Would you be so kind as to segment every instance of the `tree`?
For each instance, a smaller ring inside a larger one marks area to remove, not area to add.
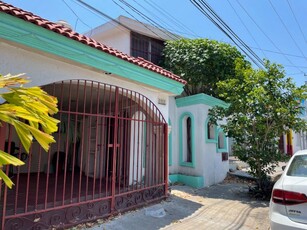
[[[238,61],[236,67],[236,78],[227,80],[217,83],[218,88],[223,92],[220,96],[229,104],[229,108],[214,107],[210,112],[213,122],[226,117],[227,122],[222,127],[229,137],[234,138],[233,153],[241,160],[250,164],[250,173],[257,178],[257,185],[261,192],[265,192],[265,181],[267,178],[267,174],[272,173],[283,155],[278,148],[279,138],[291,130],[298,131],[306,128],[306,121],[299,117],[302,111],[300,102],[307,97],[306,92],[306,86],[296,87],[291,78],[286,78],[283,68],[276,64],[272,64],[266,60],[265,70],[254,70],[251,68],[246,69],[243,63]]]
[[[216,82],[234,77],[235,71],[235,60],[240,59],[247,67],[251,64],[244,60],[244,56],[234,47],[228,44],[212,40],[204,39],[197,39],[193,40],[189,39],[181,39],[174,41],[167,41],[166,46],[163,52],[164,56],[164,68],[168,69],[174,73],[180,76],[189,82],[184,89],[185,95],[191,95],[199,93],[204,93],[216,97],[220,96],[217,91]]]
[[[57,99],[49,95],[39,87],[26,88],[22,86],[29,81],[21,77],[23,75],[14,75],[16,76],[8,75],[4,76],[0,75],[0,89],[2,89],[0,96],[6,101],[0,105],[0,126],[5,122],[13,126],[26,152],[29,153],[29,150],[34,137],[46,152],[48,151],[49,145],[55,141],[51,134],[57,130],[57,124],[59,121],[49,116],[56,113],[58,111],[57,106]],[[11,164],[15,166],[19,166],[24,164],[21,160],[1,150],[0,151],[0,177],[10,189],[12,187],[13,183],[7,175],[2,170],[3,166]]]

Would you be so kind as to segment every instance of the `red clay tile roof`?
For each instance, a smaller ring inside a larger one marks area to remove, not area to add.
[[[174,80],[183,84],[186,84],[186,81],[182,79],[177,75],[173,74],[173,73],[162,68],[142,58],[137,58],[130,56],[110,47],[96,41],[84,35],[78,33],[72,30],[61,25],[47,20],[35,15],[34,14],[0,1],[0,12],[3,12],[19,18],[32,23],[49,30],[84,44],[102,51],[134,64],[157,73],[166,77]]]

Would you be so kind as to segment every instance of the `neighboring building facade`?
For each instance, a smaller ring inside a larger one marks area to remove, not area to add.
[[[11,178],[15,185],[11,190],[2,184],[0,188],[1,198],[0,207],[1,229],[37,229],[62,228],[76,225],[80,223],[102,218],[166,198],[168,191],[168,120],[170,113],[168,105],[170,98],[181,93],[186,82],[179,77],[146,60],[132,57],[75,32],[58,24],[48,21],[16,7],[0,2],[0,70],[2,75],[25,73],[30,77],[31,85],[39,86],[58,99],[59,112],[56,116],[60,121],[58,132],[53,135],[57,141],[46,154],[35,140],[29,154],[25,154],[14,129],[7,124],[0,127],[0,148],[7,151],[25,161],[25,165],[20,167],[6,167],[6,172]]]
[[[172,140],[169,144],[169,170],[171,182],[180,182],[198,188],[206,187],[220,182],[224,180],[229,169],[228,152],[229,143],[222,129],[218,126],[210,124],[208,113],[210,108],[216,106],[227,107],[226,103],[220,100],[205,94],[192,95],[192,96],[173,99],[170,102],[170,111],[171,131],[168,138]]]
[[[307,132],[305,131],[297,132],[293,132],[292,130],[284,137],[284,141],[286,144],[286,149],[285,153],[287,153],[290,155],[300,150],[307,149]],[[303,108],[301,113],[300,118],[307,120],[307,105],[306,100],[302,100],[301,103],[301,107]]]
[[[169,163],[170,183],[181,182],[197,188],[208,186],[223,181],[229,169],[228,152],[228,140],[220,127],[215,127],[207,128],[209,119],[208,114],[208,110],[214,105],[225,106],[225,103],[217,99],[204,94],[199,94],[188,97],[178,98],[172,96],[169,101],[165,101],[161,100],[160,103],[165,103],[169,108],[169,115],[168,119],[169,125]],[[158,65],[162,57],[162,52],[165,40],[175,39],[179,37],[175,35],[125,17],[121,15],[116,21],[112,21],[95,28],[86,34],[103,43],[107,44],[131,55],[135,57],[139,56],[145,59],[153,61]]]
[[[125,53],[134,57],[141,57],[158,65],[159,65],[162,59],[162,53],[164,46],[164,42],[167,40],[172,40],[179,36],[177,36],[167,31],[158,29],[150,25],[138,22],[124,16],[120,16],[115,20],[102,25],[86,33],[86,35],[98,41],[100,41]]]

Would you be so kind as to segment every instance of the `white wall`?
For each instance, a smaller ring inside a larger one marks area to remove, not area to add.
[[[114,85],[139,92],[153,101],[159,109],[167,122],[168,114],[168,94],[157,89],[149,86],[124,80],[124,79],[115,75],[108,75],[86,67],[76,63],[71,63],[58,60],[53,57],[46,56],[26,50],[4,43],[0,43],[0,48],[1,52],[0,59],[0,74],[4,75],[9,73],[13,74],[26,73],[26,76],[30,77],[31,82],[25,86],[42,86],[59,81],[73,79],[88,79],[100,82]],[[158,104],[158,98],[163,97],[166,101],[166,105],[162,105]]]
[[[95,40],[112,47],[126,54],[130,55],[130,31],[126,30],[121,27],[116,27],[111,30],[110,30],[106,33],[99,33],[99,31],[92,35],[89,33],[88,35]]]
[[[169,116],[167,119],[167,123],[170,118],[171,122],[171,127],[172,143],[169,143],[169,145],[172,145],[172,153],[171,151],[172,157],[172,164],[169,168],[169,174],[174,174],[178,172],[179,170],[179,164],[178,166],[179,158],[179,142],[178,144],[179,134],[178,119],[179,119],[176,106],[175,97],[170,97],[169,100],[169,112],[170,110]]]
[[[229,169],[229,161],[222,161],[221,153],[217,152],[216,143],[206,143],[205,132],[205,126],[208,115],[209,106],[201,104],[194,105],[177,108],[175,102],[174,98],[170,98],[170,117],[172,124],[172,160],[173,158],[172,164],[169,169],[169,174],[175,174],[179,173],[194,176],[204,176],[204,185],[209,186],[223,181],[226,176]],[[195,145],[195,168],[183,166],[180,166],[179,159],[179,155],[180,153],[179,148],[180,144],[179,127],[179,121],[181,114],[186,112],[192,113],[194,117]]]

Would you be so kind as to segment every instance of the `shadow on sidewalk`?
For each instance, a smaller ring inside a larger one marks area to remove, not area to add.
[[[171,195],[167,201],[163,201],[159,204],[154,205],[154,206],[150,206],[151,208],[155,206],[162,207],[165,211],[166,215],[160,218],[145,215],[146,211],[146,207],[138,210],[129,212],[115,218],[106,222],[91,228],[91,230],[105,229],[108,230],[137,230],[141,229],[152,230],[156,230],[168,225],[178,222],[181,219],[183,219],[191,215],[201,207],[203,206],[196,202],[191,201],[187,199]]]

